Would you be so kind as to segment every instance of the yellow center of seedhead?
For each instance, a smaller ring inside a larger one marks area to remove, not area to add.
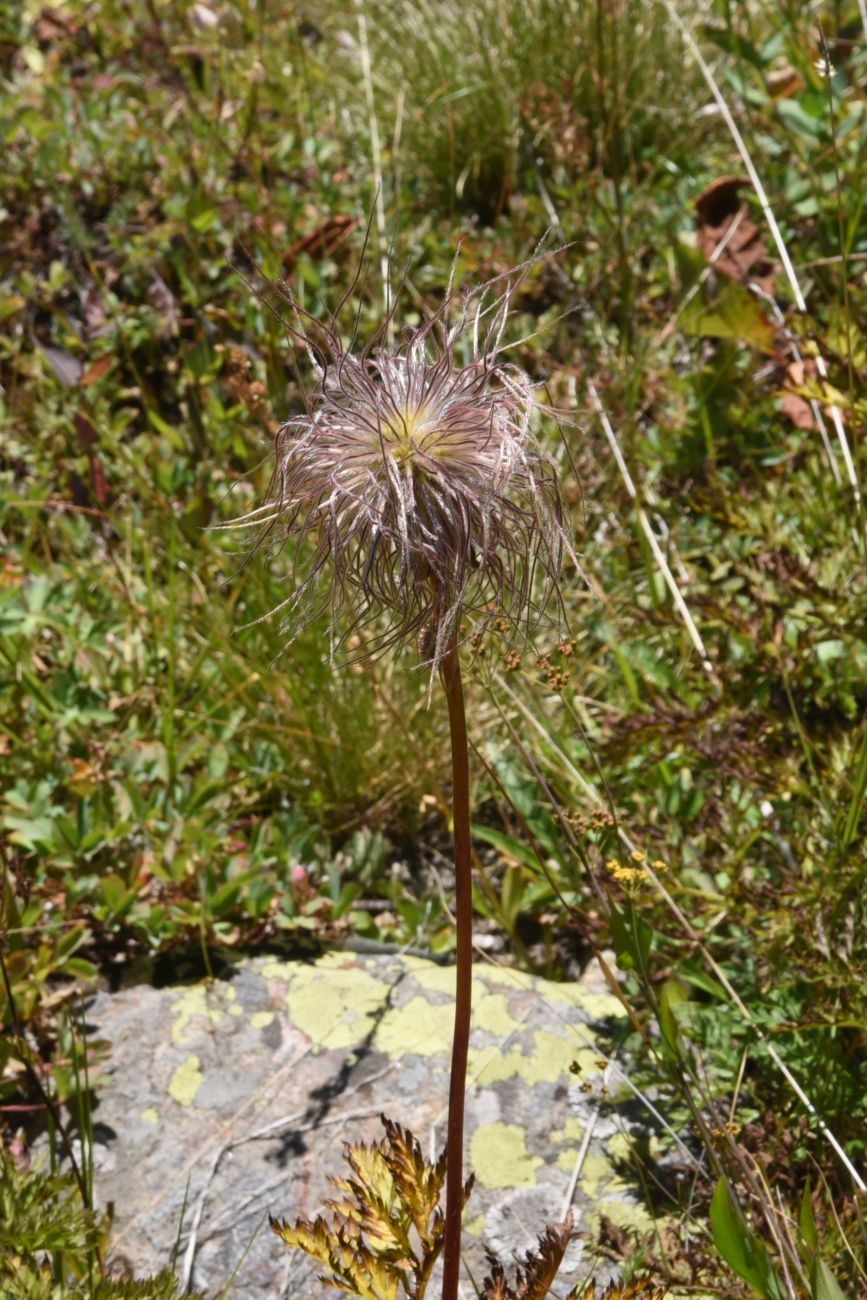
[[[382,434],[384,442],[398,464],[402,466],[411,461],[418,450],[431,435],[433,422],[432,413],[428,407],[421,406],[413,409],[408,408],[389,417],[382,425]]]

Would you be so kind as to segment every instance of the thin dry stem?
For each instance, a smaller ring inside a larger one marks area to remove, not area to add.
[[[464,1111],[472,997],[472,875],[470,827],[469,753],[458,645],[454,639],[442,659],[441,674],[449,712],[452,765],[452,803],[456,893],[456,995],[447,1128],[447,1147],[445,1234],[442,1300],[457,1300],[460,1270],[461,1218],[464,1201],[463,1158]]]
[[[692,943],[696,945],[711,972],[725,990],[731,1002],[749,1025],[788,1084],[810,1115],[848,1173],[859,1192],[867,1192],[867,1183],[855,1167],[843,1148],[773,1044],[757,1023],[724,971],[714,959],[700,936],[664,885],[650,863],[642,864],[651,882]],[[579,771],[551,735],[500,675],[496,674],[494,679],[532,726],[554,750],[578,787],[583,790],[595,807],[601,802],[599,792]],[[632,852],[637,846],[618,823],[617,834],[626,849]]]
[[[673,598],[695,648],[699,653],[703,667],[711,678],[715,678],[716,674],[703,641],[668,563],[650,524],[619,446],[613,428],[601,402],[594,384],[589,380],[588,391],[592,406],[598,416],[628,493],[637,506],[639,523],[646,537],[658,566]]]

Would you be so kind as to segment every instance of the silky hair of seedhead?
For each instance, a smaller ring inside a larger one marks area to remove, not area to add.
[[[304,394],[304,412],[287,420],[276,434],[276,461],[265,503],[226,526],[254,529],[253,548],[291,549],[290,593],[270,614],[286,614],[290,637],[326,609],[331,611],[331,658],[352,638],[355,659],[369,659],[413,639],[434,671],[463,624],[472,632],[497,618],[518,632],[558,591],[557,578],[565,557],[579,565],[565,528],[555,466],[537,444],[530,427],[538,404],[531,380],[519,366],[504,359],[503,337],[513,298],[531,262],[479,288],[456,289],[451,280],[440,307],[420,325],[406,329],[399,344],[390,344],[394,311],[365,347],[345,346],[335,318],[320,323],[291,299],[290,333],[310,358],[316,385]]]

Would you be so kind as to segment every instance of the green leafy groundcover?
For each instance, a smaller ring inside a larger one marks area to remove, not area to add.
[[[117,1282],[100,1276],[98,1261],[106,1236],[106,1224],[91,1210],[84,1207],[72,1173],[53,1174],[35,1169],[21,1171],[5,1152],[0,1152],[0,1295],[5,1300],[177,1300],[180,1294],[178,1281],[169,1269],[150,1279]]]
[[[624,1052],[674,1130],[712,1147],[737,1185],[754,1166],[790,1215],[809,1192],[824,1264],[802,1233],[788,1271],[806,1295],[831,1271],[855,1294],[864,1286],[856,1183],[822,1136],[830,1128],[859,1178],[867,1133],[867,1016],[864,805],[867,782],[867,596],[862,434],[867,416],[866,46],[859,0],[829,7],[821,49],[812,8],[769,1],[671,5],[655,0],[373,4],[319,3],[303,13],[268,4],[25,0],[0,14],[0,503],[0,841],[5,982],[0,988],[0,1103],[38,1105],[31,1074],[48,1060],[57,1105],[78,1105],[82,1048],[57,1010],[69,989],[144,956],[177,963],[189,954],[355,936],[437,950],[450,947],[446,739],[414,657],[333,671],[322,625],[293,642],[274,610],[292,584],[290,557],[247,559],[235,535],[211,528],[263,499],[275,428],[304,401],[272,282],[281,277],[314,316],[334,310],[355,276],[368,217],[383,200],[345,326],[368,339],[384,314],[380,269],[392,244],[395,285],[407,274],[394,325],[416,324],[455,276],[490,280],[529,256],[547,229],[564,250],[532,269],[515,304],[513,354],[564,418],[540,430],[562,471],[568,516],[588,579],[564,580],[562,625],[542,624],[525,645],[490,636],[465,650],[472,709],[484,738],[475,757],[476,924],[509,959],[560,979],[612,946],[625,974]],[[743,161],[676,18],[693,34],[765,189],[807,306],[802,312]],[[711,1181],[682,1202],[667,1188],[663,1210],[709,1217]],[[716,1267],[690,1231],[690,1262],[667,1250],[673,1275]],[[779,1272],[779,1241],[746,1216]],[[786,1083],[779,1062],[806,1088],[810,1111]],[[22,1111],[2,1111],[5,1141]]]

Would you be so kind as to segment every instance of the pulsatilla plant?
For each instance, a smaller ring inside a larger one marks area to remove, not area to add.
[[[572,553],[562,522],[555,468],[538,448],[530,429],[536,404],[533,384],[521,368],[504,360],[503,335],[521,269],[496,293],[498,282],[462,296],[450,286],[442,305],[423,325],[407,331],[399,347],[386,346],[391,320],[357,353],[345,347],[336,319],[322,324],[292,304],[298,338],[309,356],[317,382],[302,411],[277,432],[275,467],[266,503],[233,524],[257,526],[259,543],[293,547],[293,588],[273,613],[285,612],[296,627],[329,607],[333,615],[351,605],[352,617],[342,625],[342,642],[361,629],[371,637],[366,658],[417,637],[426,660],[439,669],[464,617],[478,626],[494,617],[521,617],[533,610],[536,571],[543,573],[541,602],[550,594],[565,550]],[[333,650],[340,624],[332,617]]]
[[[555,467],[534,440],[535,387],[520,367],[506,359],[504,336],[513,299],[531,262],[479,289],[462,292],[450,283],[442,305],[423,323],[406,331],[397,345],[390,344],[393,312],[366,347],[345,346],[336,318],[321,324],[292,301],[289,330],[308,356],[316,380],[300,414],[289,419],[277,434],[275,466],[266,502],[230,526],[256,528],[256,545],[292,551],[292,588],[274,613],[283,612],[293,630],[325,610],[331,611],[331,657],[352,639],[356,661],[414,641],[434,680],[440,675],[450,715],[457,938],[456,1006],[448,1117],[443,1300],[456,1300],[460,1262],[464,1099],[471,1002],[472,918],[468,745],[459,654],[462,636],[495,618],[516,627],[529,622],[557,589],[557,576],[566,557],[578,564],[564,526]]]

